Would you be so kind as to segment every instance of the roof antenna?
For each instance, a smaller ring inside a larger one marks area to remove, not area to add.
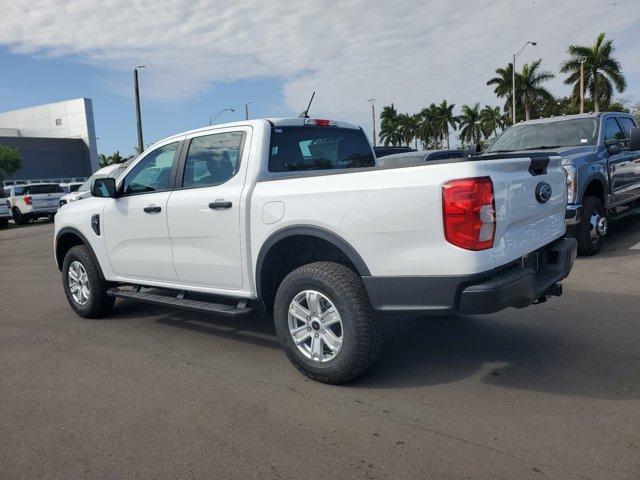
[[[299,118],[309,118],[308,113],[312,102],[314,98],[316,92],[315,91],[313,92],[306,110],[302,111],[298,117]]]

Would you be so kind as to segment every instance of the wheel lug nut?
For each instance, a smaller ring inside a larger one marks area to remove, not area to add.
[[[318,338],[319,334],[317,333],[316,332],[315,337]]]
[[[322,333],[325,333],[325,330],[323,328]]]

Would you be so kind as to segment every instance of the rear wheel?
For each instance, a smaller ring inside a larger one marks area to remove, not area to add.
[[[110,286],[108,282],[102,279],[98,266],[94,260],[88,247],[84,245],[72,247],[66,254],[63,262],[62,275],[63,285],[69,304],[78,315],[88,318],[97,318],[108,314],[111,310],[115,301],[114,297],[109,297],[106,292]]]
[[[604,238],[608,229],[608,224],[603,204],[599,197],[587,196],[583,198],[583,212],[581,220],[576,229],[576,238],[578,242],[578,252],[585,255],[595,255],[601,250]]]
[[[12,211],[12,214],[14,222],[19,225],[23,225],[27,224],[29,220],[28,219],[24,214],[22,214],[18,207],[14,207]]]
[[[274,320],[279,339],[288,357],[301,372],[313,380],[334,384],[344,383],[363,373],[376,360],[381,342],[379,327],[361,278],[349,268],[332,262],[318,262],[300,267],[289,274],[282,282],[277,291],[274,308]]]

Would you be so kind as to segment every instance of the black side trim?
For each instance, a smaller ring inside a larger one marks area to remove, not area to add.
[[[263,262],[272,246],[281,240],[289,237],[303,235],[316,237],[326,241],[332,244],[339,249],[346,255],[356,268],[359,276],[370,276],[370,272],[364,261],[354,248],[344,239],[332,232],[321,227],[310,225],[300,225],[296,226],[286,227],[272,234],[263,244],[259,253],[256,266],[256,273],[255,277],[256,283],[257,297],[262,299],[261,292],[261,284],[260,280],[262,276]]]
[[[57,253],[57,249],[58,243],[61,237],[66,234],[71,234],[76,236],[82,241],[84,245],[88,247],[92,260],[94,261],[101,279],[106,281],[99,262],[96,256],[90,243],[87,239],[81,232],[76,229],[72,227],[65,227],[60,230],[56,236],[55,243],[55,249],[54,253],[58,266],[61,271],[62,265],[64,259],[58,259]]]

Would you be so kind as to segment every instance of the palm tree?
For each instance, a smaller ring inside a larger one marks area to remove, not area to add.
[[[486,139],[488,139],[492,136],[497,137],[497,130],[503,128],[503,116],[499,107],[493,107],[486,105],[480,112],[480,127],[483,134]]]
[[[402,142],[402,138],[399,129],[399,117],[395,107],[392,103],[390,106],[384,106],[380,115],[381,120],[380,139],[385,146],[391,145],[396,146]]]
[[[431,145],[433,145],[436,150],[438,147],[438,140],[440,137],[442,131],[440,127],[438,107],[433,103],[428,107],[426,107],[421,110],[418,115],[420,120],[418,135],[425,149],[429,149]]]
[[[612,40],[605,41],[605,33],[599,33],[594,46],[570,45],[567,51],[571,58],[563,63],[560,72],[569,74],[564,83],[573,86],[573,96],[577,99],[580,95],[580,63],[584,59],[584,86],[591,96],[594,106],[595,112],[599,112],[600,106],[608,104],[613,96],[614,87],[621,94],[627,86],[620,62],[611,55],[615,50]]]
[[[513,81],[512,77],[513,73],[513,64],[509,63],[506,68],[499,68],[495,70],[496,76],[487,81],[487,86],[495,85],[494,92],[498,98],[505,98],[504,108],[507,112],[510,118],[512,118],[512,101],[513,87],[512,83]],[[521,81],[520,74],[516,72],[515,78],[516,82],[516,90],[517,92]],[[516,102],[519,103],[520,99],[520,95],[516,94]]]
[[[402,140],[408,147],[415,138],[417,142],[417,137],[419,125],[419,119],[417,115],[411,115],[405,113],[398,115],[398,132]]]
[[[472,107],[468,105],[463,105],[461,114],[458,119],[461,130],[459,138],[464,144],[465,142],[472,143],[480,143],[482,132],[480,125],[480,106],[478,102]]]
[[[540,70],[541,58],[529,64],[524,64],[519,78],[520,82],[516,84],[517,86],[516,93],[520,98],[525,110],[525,119],[530,120],[532,107],[541,100],[553,100],[552,94],[542,86],[543,83],[556,77],[550,72]]]
[[[453,113],[453,109],[455,108],[455,104],[448,104],[446,100],[442,100],[442,102],[436,107],[439,119],[440,127],[442,130],[442,134],[446,137],[447,143],[447,149],[450,149],[449,128],[450,127],[455,130],[457,127],[457,117]]]

